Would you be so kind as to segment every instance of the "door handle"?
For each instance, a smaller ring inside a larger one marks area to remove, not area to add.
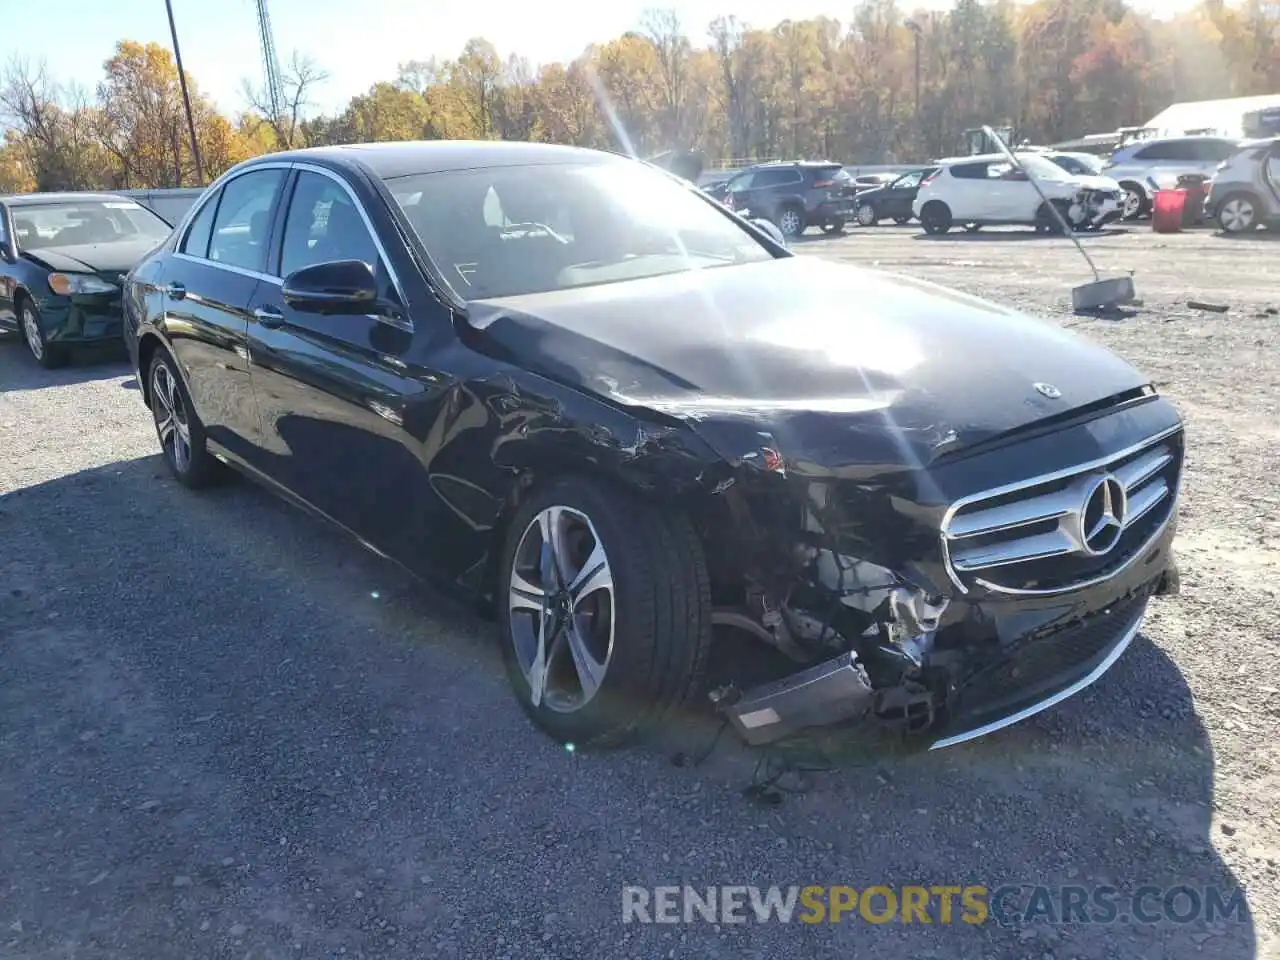
[[[285,322],[285,317],[283,313],[277,309],[266,307],[260,307],[253,310],[253,314],[255,318],[261,326],[272,329],[282,326]]]
[[[186,293],[185,287],[182,283],[174,282],[168,285],[164,290],[165,294],[177,300],[185,299]]]

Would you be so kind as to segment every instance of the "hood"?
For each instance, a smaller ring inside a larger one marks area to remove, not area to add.
[[[758,264],[724,267],[549,293],[472,302],[466,320],[490,346],[517,365],[625,406],[651,409],[686,421],[726,459],[736,459],[726,444],[743,445],[740,438],[771,434],[783,456],[832,467],[844,464],[918,466],[958,449],[1145,385],[1144,377],[1110,352],[1070,332],[1015,311],[923,281],[806,257],[789,257]],[[1051,384],[1061,396],[1049,400],[1036,390],[1035,383]]]
[[[103,274],[113,282],[119,282],[119,274],[126,274],[151,251],[163,241],[144,240],[138,241],[44,247],[22,252],[25,258],[43,265],[54,271]]]

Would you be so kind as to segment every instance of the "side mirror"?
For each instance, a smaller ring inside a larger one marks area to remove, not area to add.
[[[750,221],[755,227],[769,235],[775,242],[784,247],[789,246],[785,237],[777,226],[771,221],[761,218],[753,218]]]
[[[376,279],[369,265],[360,260],[347,260],[321,263],[299,269],[285,278],[282,287],[282,297],[288,305],[300,311],[327,314],[366,314],[375,312],[378,299]]]

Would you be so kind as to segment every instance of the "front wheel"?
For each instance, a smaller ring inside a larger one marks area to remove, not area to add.
[[[1227,233],[1240,233],[1255,230],[1258,224],[1257,208],[1252,198],[1244,194],[1233,194],[1225,199],[1220,208],[1217,218],[1221,229]]]
[[[20,326],[22,338],[34,360],[44,369],[53,369],[63,366],[67,361],[66,351],[61,345],[49,342],[45,336],[38,308],[29,300],[23,297],[19,311],[20,315]]]
[[[162,347],[156,351],[149,369],[149,400],[162,453],[171,472],[180,483],[193,489],[208,486],[216,477],[221,464],[207,450],[204,427],[194,409],[188,392],[177,370],[176,363]]]
[[[654,728],[693,697],[701,687],[711,640],[709,581],[701,546],[688,520],[682,514],[658,510],[627,493],[589,480],[565,476],[534,489],[512,518],[502,556],[499,595],[507,601],[499,613],[504,665],[519,703],[536,725],[559,742],[586,748],[619,746]]]

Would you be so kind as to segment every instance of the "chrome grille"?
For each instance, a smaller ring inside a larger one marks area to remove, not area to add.
[[[1118,572],[1156,537],[1173,515],[1181,470],[1182,435],[1179,427],[1111,457],[968,497],[952,505],[942,523],[942,542],[949,575],[963,592],[975,586],[1007,592],[1048,594],[1069,590]]]

